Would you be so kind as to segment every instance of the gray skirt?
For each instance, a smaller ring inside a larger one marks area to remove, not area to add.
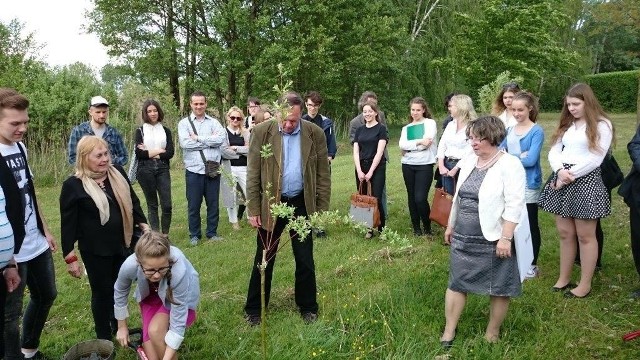
[[[456,292],[486,295],[512,297],[520,296],[522,291],[515,249],[513,243],[511,251],[512,256],[508,258],[501,258],[496,255],[497,241],[488,241],[482,236],[462,235],[454,232],[452,236],[450,254],[450,267],[448,288]]]

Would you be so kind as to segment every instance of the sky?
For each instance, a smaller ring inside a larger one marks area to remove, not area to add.
[[[84,63],[99,71],[109,60],[106,51],[95,34],[87,34],[83,27],[89,23],[84,16],[85,11],[93,7],[92,0],[0,0],[0,21],[6,24],[11,20],[16,18],[25,25],[26,33],[33,32],[37,43],[45,45],[40,54],[44,61],[53,66],[60,66],[80,62]]]

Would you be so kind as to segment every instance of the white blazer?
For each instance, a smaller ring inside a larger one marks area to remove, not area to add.
[[[525,207],[525,194],[526,180],[525,171],[520,160],[516,157],[505,152],[492,167],[488,169],[485,177],[480,187],[478,196],[479,200],[478,208],[480,224],[483,236],[489,241],[498,241],[502,234],[502,225],[504,221],[509,221],[517,224],[520,220],[521,213]],[[478,158],[474,152],[460,161],[465,163],[460,168],[460,173],[449,219],[448,226],[453,227],[456,221],[459,204],[459,189],[475,167]]]

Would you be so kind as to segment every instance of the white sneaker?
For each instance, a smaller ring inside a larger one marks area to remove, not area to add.
[[[527,272],[525,276],[526,278],[530,279],[534,278],[538,276],[539,270],[537,266],[535,265],[531,265],[530,269]]]

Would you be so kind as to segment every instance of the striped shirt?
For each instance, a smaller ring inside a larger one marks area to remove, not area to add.
[[[8,219],[6,211],[6,201],[3,189],[0,186],[0,268],[4,268],[13,257],[14,244],[14,240],[13,231]]]

